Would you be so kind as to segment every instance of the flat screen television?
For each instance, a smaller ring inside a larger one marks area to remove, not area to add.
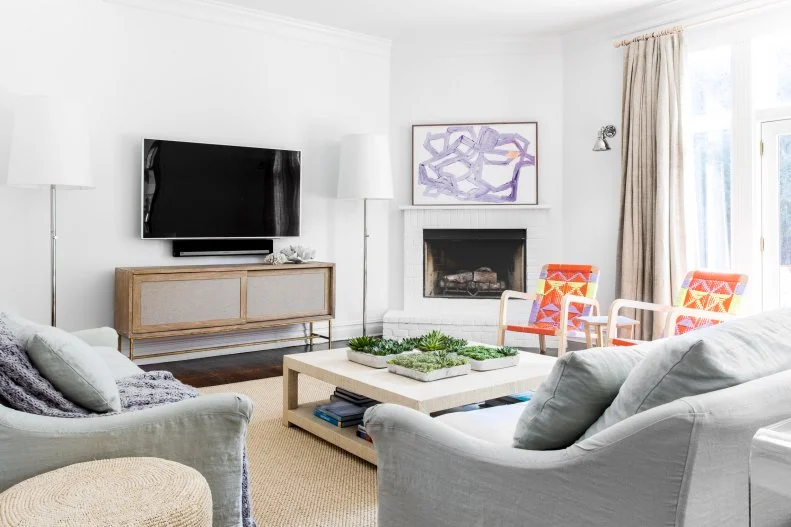
[[[243,239],[300,236],[301,177],[301,155],[300,151],[211,144],[153,139],[143,139],[142,210],[142,239]]]

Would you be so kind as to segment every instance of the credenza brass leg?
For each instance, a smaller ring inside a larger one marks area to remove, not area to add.
[[[117,346],[118,352],[122,352],[122,337],[119,333],[118,336]]]
[[[332,349],[332,320],[328,320],[328,349]]]
[[[309,346],[311,350],[313,349],[314,339],[314,323],[310,321],[309,326],[309,339],[308,337],[309,342]]]
[[[134,356],[134,339],[130,337],[129,340],[129,359],[130,361],[134,361],[135,357]]]

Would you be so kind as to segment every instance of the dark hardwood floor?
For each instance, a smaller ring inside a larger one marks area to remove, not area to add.
[[[257,351],[219,356],[145,365],[140,365],[145,371],[161,370],[170,371],[178,379],[184,383],[198,388],[280,376],[282,375],[282,363],[284,355],[310,351],[309,346],[304,345],[283,348]],[[569,342],[569,350],[582,349],[586,347],[582,344]],[[346,347],[346,341],[334,341],[333,348],[339,348]],[[314,351],[327,349],[327,344],[314,344]],[[557,350],[548,348],[548,355],[556,356]],[[522,348],[523,350],[538,353],[538,348]]]
[[[308,345],[300,345],[283,348],[256,351],[212,357],[144,365],[139,366],[146,371],[161,370],[170,371],[178,379],[186,384],[196,387],[203,387],[233,383],[278,376],[282,376],[282,364],[284,355],[311,351]],[[347,341],[334,341],[333,348],[339,348],[345,347]],[[326,344],[314,344],[313,351],[328,349]]]

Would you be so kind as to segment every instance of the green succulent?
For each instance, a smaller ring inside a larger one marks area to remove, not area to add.
[[[518,355],[519,352],[515,349],[510,347],[493,348],[484,346],[467,346],[452,350],[458,355],[463,356],[471,359],[480,361]]]
[[[403,346],[413,350],[418,348],[419,343],[421,338],[417,337],[412,337],[414,338],[405,338],[401,340],[401,342]]]
[[[405,368],[425,373],[445,368],[464,365],[469,362],[466,358],[451,354],[445,351],[437,351],[433,352],[403,355],[394,358],[388,361],[388,364],[398,365]]]
[[[464,339],[458,338],[454,338],[444,334],[438,330],[433,330],[419,338],[417,344],[417,348],[425,352],[431,351],[450,350],[465,346],[468,342]]]
[[[434,330],[420,337],[418,344],[418,348],[423,351],[435,351],[445,349],[445,337],[439,330]]]
[[[354,337],[348,341],[348,347],[355,351],[365,352],[373,348],[380,339],[380,338],[368,336],[362,336],[358,337]]]
[[[410,339],[406,339],[401,341],[390,339],[367,337],[359,337],[349,340],[348,345],[353,350],[375,356],[383,356],[400,354],[415,349],[415,343]]]
[[[461,338],[457,338],[446,336],[445,341],[445,345],[446,345],[445,349],[449,351],[454,351],[460,348],[467,346],[468,342],[466,339]]]

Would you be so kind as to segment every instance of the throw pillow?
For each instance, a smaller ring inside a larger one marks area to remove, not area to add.
[[[734,386],[791,368],[791,309],[783,309],[750,317],[739,318],[721,324],[652,343],[655,347],[630,374],[612,404],[580,439],[585,439],[633,415],[684,397],[697,395]]]
[[[31,360],[37,368],[65,397],[83,407],[97,412],[120,411],[121,407],[119,392],[112,374],[102,360],[98,359],[92,351],[90,346],[77,337],[57,328],[49,327],[38,332],[31,341],[27,351]]]
[[[598,348],[568,353],[557,361],[549,375],[527,404],[517,424],[513,442],[514,447],[533,450],[548,450],[563,449],[574,443],[612,402],[632,369],[642,360],[646,353],[642,346]]]

